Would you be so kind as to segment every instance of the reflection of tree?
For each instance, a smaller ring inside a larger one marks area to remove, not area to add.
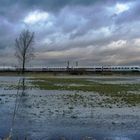
[[[6,139],[6,140],[10,140],[15,137],[14,135],[15,125],[17,128],[17,130],[19,126],[17,126],[16,122],[17,123],[17,121],[15,120],[18,118],[19,119],[20,122],[21,120],[21,118],[19,118],[18,117],[20,116],[18,116],[19,112],[19,108],[22,110],[21,108],[23,104],[25,104],[26,99],[25,101],[24,97],[26,96],[26,86],[25,77],[21,77],[23,78],[20,78],[18,82],[17,89],[15,104],[14,109],[12,121],[12,124],[11,129],[9,135]],[[26,135],[27,134],[23,135],[26,136]],[[24,131],[23,133],[25,133]],[[22,123],[23,125],[23,122]]]
[[[27,90],[26,85],[26,78],[24,77],[22,77],[20,81],[19,88],[20,89],[19,92],[18,99],[19,97],[18,102],[18,106],[16,114],[16,120],[17,118],[15,126],[17,127],[15,128],[18,133],[15,135],[19,135],[19,140],[22,136],[22,138],[24,137],[26,139],[25,137],[27,136],[26,123],[28,116],[28,111],[26,110],[27,108],[26,109],[26,104],[28,104],[27,99],[28,101],[27,95],[26,88]],[[22,124],[20,128],[20,129],[19,131],[18,124]],[[20,132],[21,131],[23,132]]]
[[[21,81],[22,82],[21,85],[21,89],[22,87],[21,92],[21,98],[23,95],[24,97],[26,92],[25,91],[26,87],[25,82],[25,78],[23,77]]]

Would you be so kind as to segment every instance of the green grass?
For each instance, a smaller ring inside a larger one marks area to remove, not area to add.
[[[88,81],[87,79],[77,78],[35,78],[32,82],[32,84],[36,87],[40,89],[49,90],[67,90],[74,91],[72,90],[78,91],[82,91],[87,92],[85,91],[92,92],[97,92],[101,95],[103,96],[104,95],[110,97],[112,98],[104,101],[104,102],[112,104],[115,103],[119,102],[123,102],[130,105],[134,106],[140,104],[140,94],[130,93],[127,92],[132,91],[140,91],[140,84],[103,84],[96,82]],[[75,84],[77,85],[72,85]]]
[[[100,78],[94,80],[96,81],[90,81],[89,82],[90,78],[85,79],[87,78],[78,77],[80,78],[75,77],[63,76],[52,76],[48,75],[50,76],[36,77],[36,76],[29,79],[31,80],[31,84],[28,83],[28,77],[25,85],[25,89],[36,88],[42,89],[45,90],[59,90],[78,91],[82,91],[86,93],[87,92],[92,92],[94,96],[95,92],[100,94],[100,96],[104,96],[109,97],[105,99],[99,104],[103,105],[103,103],[110,105],[115,104],[124,104],[124,103],[130,106],[133,106],[140,105],[140,83],[136,84],[113,84],[103,83],[102,80],[106,80],[106,81],[110,80],[110,78]],[[12,90],[13,89],[19,89],[23,90],[22,83],[19,86],[19,88],[16,84],[6,85],[2,85],[0,86],[5,88],[4,89]],[[74,100],[72,101],[84,100],[85,96],[79,95],[76,94],[75,96],[71,95],[67,98]],[[117,80],[118,79],[114,79],[115,80]],[[111,79],[112,80],[113,80],[113,78]],[[100,82],[95,82],[98,81]]]

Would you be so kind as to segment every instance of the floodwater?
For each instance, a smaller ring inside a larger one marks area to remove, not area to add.
[[[12,128],[13,139],[25,140],[25,137],[30,140],[140,140],[140,106],[116,108],[118,107],[111,108],[105,107],[101,107],[97,105],[99,100],[105,97],[100,97],[98,93],[83,92],[71,91],[43,90],[35,89],[25,89],[29,82],[27,78],[22,81],[24,79],[21,77],[0,77],[0,139],[2,139],[9,135],[11,128]],[[23,88],[18,91],[18,97],[17,94],[17,90],[14,90],[6,88],[6,85],[14,84],[17,85],[20,78],[23,84]],[[130,82],[130,78],[124,77],[118,77],[116,82],[126,83]],[[140,78],[136,77],[131,77],[131,82],[134,83],[140,81]],[[101,82],[101,78],[96,78],[96,80],[92,77],[88,80],[95,80]],[[15,107],[16,102],[16,114],[14,120],[13,117]],[[111,80],[115,82],[114,78],[109,80],[105,79],[104,82],[110,82]],[[77,101],[72,98],[73,96],[77,98]],[[92,106],[89,104],[92,100]]]
[[[97,77],[93,78],[92,76],[89,80],[90,81],[102,83],[107,84],[136,84],[140,83],[140,77],[132,76],[134,77],[130,76],[131,77],[123,76],[117,76],[119,77],[113,76],[106,76],[104,77]]]

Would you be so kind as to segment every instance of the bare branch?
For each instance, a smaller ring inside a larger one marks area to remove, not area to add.
[[[30,30],[23,30],[19,36],[19,37],[15,39],[15,48],[16,50],[15,55],[19,61],[22,66],[22,73],[24,73],[26,63],[32,59],[34,55],[33,49],[34,37],[34,33],[29,31]]]

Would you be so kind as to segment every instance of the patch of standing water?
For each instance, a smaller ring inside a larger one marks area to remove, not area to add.
[[[27,89],[20,100],[19,109],[17,113],[14,128],[14,139],[18,136],[20,140],[24,139],[25,136],[30,139],[38,140],[42,139],[46,140],[57,140],[61,139],[65,140],[92,140],[90,139],[99,140],[104,140],[102,139],[111,140],[139,140],[140,134],[139,135],[140,125],[140,110],[139,106],[134,107],[130,107],[118,108],[116,107],[112,108],[100,107],[96,104],[105,97],[101,97],[98,93],[88,92],[67,91],[49,90],[51,91],[35,89],[31,90]],[[11,127],[11,123],[16,96],[16,90],[5,90],[0,88],[0,137],[5,137],[8,133]],[[11,81],[16,79],[13,78]],[[22,93],[22,90],[19,91]]]
[[[95,78],[93,77],[89,79],[87,78],[88,81],[97,82],[103,84],[139,84],[140,82],[140,77],[116,77],[112,78],[108,77],[101,77],[103,78],[99,77],[97,78],[96,76]]]

